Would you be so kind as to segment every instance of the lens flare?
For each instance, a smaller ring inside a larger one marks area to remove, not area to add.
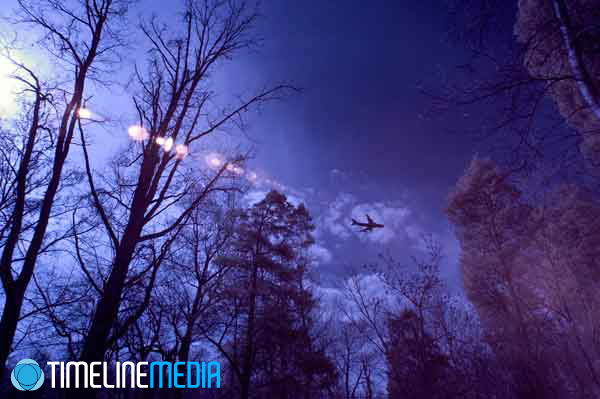
[[[247,180],[251,184],[255,186],[270,186],[282,191],[287,190],[287,187],[273,179],[270,179],[265,176],[260,176],[255,170],[243,168],[234,162],[230,163],[223,155],[217,152],[211,152],[203,156],[204,161],[208,167],[214,170],[221,168],[225,168],[229,172],[237,175]],[[178,153],[179,146],[176,146],[176,152]]]
[[[174,143],[173,139],[170,137],[166,139],[164,143],[164,147],[163,147],[165,152],[169,152],[172,148]]]
[[[215,153],[211,153],[205,157],[206,164],[210,167],[212,168],[216,168],[220,167],[223,163],[219,155]]]
[[[175,147],[176,157],[181,160],[182,160],[188,155],[189,149],[188,151],[188,146],[181,144],[180,144]]]
[[[19,81],[13,78],[16,67],[10,60],[3,56],[0,56],[0,86],[2,94],[0,97],[0,117],[10,117],[14,115],[18,112],[17,96],[17,92],[22,89]]]
[[[89,109],[82,107],[78,109],[77,113],[79,118],[82,119],[88,119],[92,117],[92,113]]]
[[[137,125],[134,125],[129,127],[128,132],[130,138],[136,141],[142,141],[148,138],[150,136],[149,135],[146,129],[141,126]]]
[[[240,167],[234,167],[233,170],[233,172],[239,175],[245,174],[244,173],[244,169]]]

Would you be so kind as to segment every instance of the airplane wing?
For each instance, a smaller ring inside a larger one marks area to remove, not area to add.
[[[374,222],[368,214],[366,214],[366,218],[367,218],[369,224],[374,224]]]

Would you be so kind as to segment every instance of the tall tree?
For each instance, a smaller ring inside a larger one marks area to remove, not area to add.
[[[10,208],[8,222],[2,227],[6,234],[3,238],[0,262],[0,276],[5,293],[5,302],[0,321],[0,376],[5,370],[5,364],[11,349],[27,288],[33,276],[38,257],[48,243],[44,243],[57,193],[62,183],[63,171],[72,143],[84,98],[86,84],[90,78],[101,79],[101,69],[96,65],[108,62],[121,42],[116,25],[112,31],[110,26],[120,21],[127,11],[127,2],[118,0],[108,0],[80,3],[67,3],[52,1],[40,1],[18,0],[19,8],[15,23],[31,26],[42,38],[39,43],[56,64],[72,86],[61,85],[52,90],[38,76],[33,70],[24,65],[17,65],[25,74],[20,79],[34,95],[33,105],[28,112],[28,131],[25,136],[17,167],[7,179],[14,182],[11,187],[14,199]],[[40,150],[40,137],[43,133],[51,136],[51,148],[45,148],[52,157],[47,170],[46,188],[36,187],[30,178],[35,171],[37,155]],[[31,199],[38,195],[39,191],[43,192],[34,218],[30,214]],[[25,249],[17,251],[19,245],[24,245]]]
[[[481,317],[488,341],[500,359],[513,372],[513,387],[516,395],[522,397],[561,397],[575,391],[579,397],[593,397],[598,389],[598,370],[594,360],[598,355],[598,345],[593,337],[598,328],[592,310],[598,301],[598,283],[596,252],[600,232],[596,218],[588,217],[599,212],[599,205],[592,195],[572,186],[564,187],[548,195],[545,201],[526,195],[509,175],[488,160],[475,160],[451,196],[448,212],[451,221],[455,224],[461,247],[461,265],[466,291]]]
[[[390,398],[440,398],[453,397],[452,386],[448,384],[448,376],[451,372],[448,358],[439,347],[435,339],[424,328],[424,320],[420,320],[418,314],[411,310],[406,310],[397,317],[390,317],[389,322],[390,340],[389,344],[390,348],[387,354],[389,366],[388,391]]]
[[[542,1],[520,1],[515,29],[517,38],[525,47],[524,64],[533,79],[544,81],[547,93],[555,101],[562,116],[578,130],[582,137],[582,149],[588,160],[595,164],[600,163],[600,141],[599,137],[600,121],[600,80],[598,76],[600,69],[600,53],[598,45],[600,34],[596,21],[600,16],[600,3],[596,0],[546,0]]]
[[[213,95],[206,85],[211,74],[219,64],[254,42],[249,32],[256,17],[256,11],[245,2],[185,1],[180,28],[169,29],[154,18],[140,27],[151,48],[146,73],[136,70],[138,92],[133,99],[140,120],[130,131],[133,141],[125,152],[115,159],[108,175],[99,180],[93,171],[84,132],[86,126],[80,125],[81,135],[91,206],[105,233],[102,243],[110,254],[109,259],[101,264],[95,277],[88,271],[85,259],[81,258],[79,264],[97,293],[97,301],[92,312],[92,318],[81,346],[80,360],[89,362],[102,360],[111,344],[117,341],[143,313],[148,306],[160,267],[174,242],[194,212],[214,192],[238,189],[231,182],[238,170],[238,158],[222,162],[213,170],[204,168],[204,172],[186,157],[188,153],[193,153],[209,135],[231,126],[251,106],[273,98],[284,86],[278,86],[262,91],[232,107],[214,110],[208,106]],[[121,305],[132,283],[142,288],[144,293],[137,307],[122,310]]]
[[[307,248],[314,242],[311,233],[314,228],[309,213],[303,205],[295,206],[289,203],[284,195],[273,190],[261,201],[242,213],[236,231],[232,256],[222,260],[232,268],[223,293],[227,299],[226,306],[220,313],[223,318],[219,332],[207,335],[207,339],[216,347],[226,360],[239,388],[238,395],[244,399],[269,392],[282,397],[310,396],[310,392],[325,390],[332,384],[333,368],[322,349],[317,346],[311,335],[311,317],[312,297],[304,286],[305,273],[308,262]]]

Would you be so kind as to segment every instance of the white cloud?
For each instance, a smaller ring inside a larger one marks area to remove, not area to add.
[[[413,240],[417,234],[415,228],[407,222],[411,212],[406,205],[399,201],[394,201],[367,203],[359,203],[354,195],[347,193],[340,193],[322,217],[322,224],[320,228],[341,239],[346,239],[353,237],[363,240],[386,244],[399,236],[403,236]],[[375,221],[384,224],[384,228],[376,229],[368,233],[361,232],[356,227],[351,225],[351,218],[361,221],[366,220],[366,213]]]
[[[243,199],[243,200],[248,206],[252,206],[263,200],[268,193],[268,191],[262,190],[253,190],[246,193],[246,194]]]
[[[353,207],[351,213],[351,217],[358,220],[366,219],[366,213],[376,222],[383,224],[385,227],[373,230],[367,234],[359,232],[355,230],[355,234],[359,234],[359,238],[384,244],[388,243],[395,238],[401,233],[405,233],[406,225],[406,220],[411,213],[408,208],[398,203],[388,202],[379,202],[370,204],[360,204]]]
[[[332,258],[332,253],[326,248],[317,244],[315,244],[310,247],[310,254],[314,260],[318,264],[327,264],[331,262]]]
[[[322,218],[323,228],[338,237],[344,239],[350,237],[351,233],[346,221],[344,220],[347,209],[350,206],[356,201],[355,197],[349,193],[340,193],[334,201],[330,204],[329,208]]]
[[[340,305],[346,301],[343,291],[338,288],[332,287],[326,287],[309,280],[305,282],[307,287],[310,287],[314,296],[319,299],[318,304],[321,310],[320,314],[324,321],[333,316],[338,314],[339,312]]]

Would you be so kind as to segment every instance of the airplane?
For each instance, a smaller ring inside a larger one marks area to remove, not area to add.
[[[364,228],[359,232],[367,232],[371,231],[376,228],[382,228],[385,226],[374,222],[371,217],[367,214],[366,213],[367,222],[359,222],[356,220],[352,218],[352,225],[356,225]]]

